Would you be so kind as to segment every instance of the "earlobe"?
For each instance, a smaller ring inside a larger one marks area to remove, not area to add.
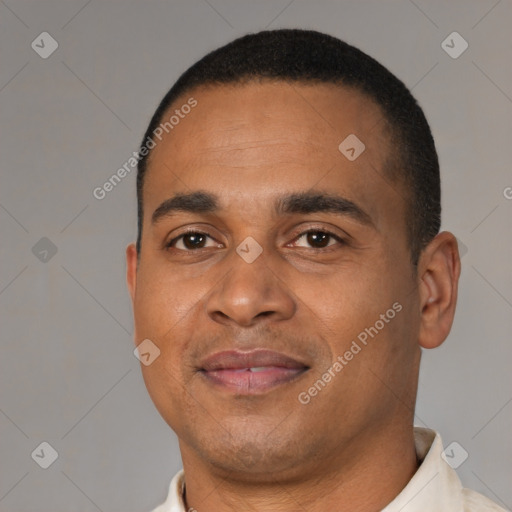
[[[126,273],[127,284],[132,302],[133,303],[135,295],[136,284],[137,270],[137,253],[135,244],[132,243],[127,246],[126,251],[126,266],[127,264]]]
[[[434,348],[440,346],[449,334],[452,325],[456,307],[458,283],[460,272],[460,261],[456,238],[450,232],[442,232],[436,236],[424,250],[419,263],[420,310],[421,318],[418,342],[424,348]]]

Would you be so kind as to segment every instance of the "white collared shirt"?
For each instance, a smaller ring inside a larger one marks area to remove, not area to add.
[[[442,457],[443,446],[440,435],[432,430],[414,426],[414,434],[417,457],[421,461],[421,465],[406,486],[391,503],[386,506],[381,512],[505,512],[505,510],[481,494],[463,487],[455,471]],[[168,496],[165,502],[151,512],[188,512],[183,501],[184,474],[181,470],[175,475],[170,484]]]

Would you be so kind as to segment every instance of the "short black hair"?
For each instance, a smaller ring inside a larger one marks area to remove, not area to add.
[[[315,31],[298,29],[277,29],[245,35],[207,54],[183,73],[161,101],[151,120],[141,145],[141,150],[161,123],[164,115],[177,98],[197,87],[209,85],[238,84],[264,80],[304,83],[324,83],[340,85],[355,89],[373,100],[382,110],[385,123],[389,130],[393,157],[385,166],[393,178],[400,178],[405,193],[407,234],[412,262],[416,267],[421,250],[439,233],[441,218],[441,198],[439,164],[434,142],[429,125],[421,108],[405,84],[377,61],[360,50],[335,37]],[[137,251],[140,255],[143,217],[143,185],[151,152],[146,150],[146,155],[139,157],[137,178],[138,222]]]

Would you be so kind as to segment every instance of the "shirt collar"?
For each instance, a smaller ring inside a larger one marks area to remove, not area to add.
[[[462,485],[456,473],[442,457],[443,446],[440,435],[435,431],[415,426],[414,433],[416,453],[421,465],[406,486],[393,501],[380,512],[424,512],[428,511],[447,512],[463,512]]]

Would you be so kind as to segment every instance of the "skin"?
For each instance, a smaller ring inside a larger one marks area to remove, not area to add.
[[[421,349],[439,347],[450,331],[455,310],[460,263],[455,236],[443,231],[423,250],[416,270],[412,265],[406,234],[405,187],[388,177],[383,168],[393,153],[379,107],[357,91],[326,84],[314,85],[263,82],[198,88],[178,100],[171,109],[193,96],[199,103],[153,150],[144,187],[144,218],[140,260],[133,243],[127,247],[127,280],[134,311],[136,344],[149,337],[162,353],[150,366],[141,366],[147,389],[159,412],[178,436],[186,478],[186,505],[200,512],[245,510],[272,511],[380,510],[402,490],[417,469],[412,429]],[[297,379],[258,395],[230,394],[209,384],[196,369],[203,358],[222,349],[272,348],[307,363],[310,369]],[[272,207],[276,196],[313,190],[338,194],[358,204],[371,218],[371,225],[329,212],[276,215]],[[364,330],[374,324],[397,301],[403,309],[305,406],[296,397],[311,387]],[[152,225],[151,214],[172,194],[199,191],[217,194],[222,209],[214,213],[179,212]],[[191,249],[182,242],[167,249],[163,245],[190,227],[209,234],[202,249]],[[352,132],[365,143],[366,149],[353,163],[340,153],[337,145]],[[264,252],[250,265],[235,250],[249,235],[260,244]],[[302,233],[310,229],[332,232],[345,242],[329,239],[328,248],[321,248]]]

